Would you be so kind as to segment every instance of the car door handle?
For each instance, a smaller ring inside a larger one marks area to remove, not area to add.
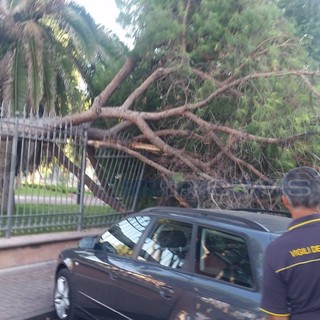
[[[165,286],[161,286],[159,292],[160,290],[160,296],[165,299],[170,300],[174,295],[174,290],[170,287]]]
[[[109,277],[113,280],[117,280],[120,276],[118,272],[112,271],[109,273]]]

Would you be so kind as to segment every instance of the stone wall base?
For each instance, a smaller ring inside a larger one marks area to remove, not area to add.
[[[9,239],[0,239],[0,269],[14,267],[31,264],[56,260],[61,250],[77,246],[80,239],[85,236],[98,235],[102,233],[105,229],[92,229],[90,230],[75,232],[68,232],[44,234],[36,235],[13,237]]]

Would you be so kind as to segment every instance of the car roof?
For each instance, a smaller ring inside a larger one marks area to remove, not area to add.
[[[281,233],[287,230],[288,226],[292,219],[287,216],[287,213],[277,211],[255,210],[250,209],[232,210],[210,209],[187,208],[171,207],[153,207],[140,211],[146,213],[151,213],[169,215],[178,215],[190,218],[192,218],[197,221],[215,221],[229,225],[239,225],[248,228],[265,232],[277,233]]]

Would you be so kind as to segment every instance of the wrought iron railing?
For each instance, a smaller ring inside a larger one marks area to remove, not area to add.
[[[81,229],[106,226],[120,218],[124,212],[134,210],[144,169],[143,163],[117,149],[103,148],[90,148],[90,155],[87,145],[87,132],[84,126],[71,127],[71,125],[47,118],[21,118],[17,116],[10,119],[0,119],[0,237],[10,237],[16,235]]]

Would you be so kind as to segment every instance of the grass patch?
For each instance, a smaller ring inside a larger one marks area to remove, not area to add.
[[[68,231],[74,231],[78,229],[80,218],[80,205],[66,204],[55,206],[51,204],[15,204],[15,214],[11,216],[11,236],[34,234]],[[82,229],[94,227],[104,227],[117,220],[119,214],[111,208],[107,206],[90,206],[84,206]],[[6,228],[8,221],[8,216],[4,216],[0,218],[0,237],[6,237]]]
[[[36,204],[26,203],[15,204],[15,216],[25,215],[54,214],[80,214],[80,206],[76,204],[58,204],[56,205],[40,203]],[[84,214],[86,215],[103,214],[114,213],[114,210],[110,207],[106,205],[104,206],[98,205],[100,206],[89,205],[91,206],[84,206]]]
[[[26,195],[31,196],[29,195],[50,196],[65,196],[71,194],[77,194],[78,191],[76,187],[67,186],[63,185],[55,185],[47,184],[49,185],[35,184],[26,184],[24,183],[19,187],[15,189],[15,194],[18,195]],[[85,190],[85,194],[91,194],[91,192]]]
[[[54,185],[50,184],[46,185],[38,184],[22,184],[20,187],[15,190],[17,194],[26,195],[37,195],[37,194],[49,196],[54,194],[55,195],[65,195],[71,193],[77,193],[77,188],[63,185]]]

